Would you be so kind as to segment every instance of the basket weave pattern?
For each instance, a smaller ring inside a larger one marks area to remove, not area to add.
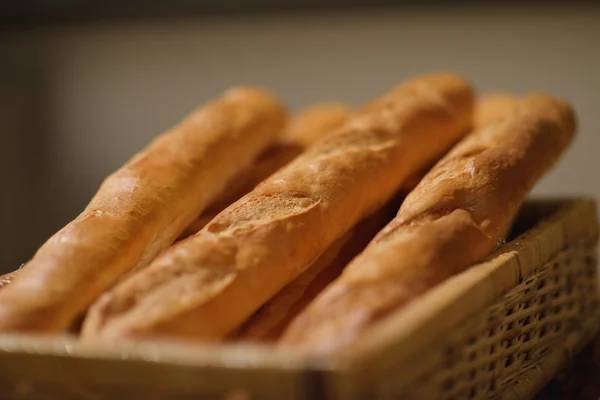
[[[519,391],[529,392],[531,384],[526,377],[528,370],[537,369],[536,373],[543,374],[541,367],[545,358],[573,352],[575,343],[580,343],[582,336],[592,333],[596,327],[599,306],[596,294],[596,266],[595,237],[587,239],[580,247],[572,247],[555,254],[545,265],[507,293],[480,316],[473,318],[456,331],[448,335],[442,365],[434,371],[421,377],[406,389],[401,398],[436,399],[458,399],[521,398]],[[571,341],[568,335],[577,335],[576,339]]]

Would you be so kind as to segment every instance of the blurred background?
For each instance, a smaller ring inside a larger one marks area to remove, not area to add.
[[[580,116],[580,135],[560,164],[535,189],[536,195],[588,195],[600,198],[600,150],[598,96],[600,92],[600,5],[569,3],[493,2],[430,2],[337,0],[276,2],[271,0],[192,2],[178,0],[134,2],[106,0],[96,7],[87,2],[57,1],[1,2],[0,17],[0,272],[14,269],[27,260],[44,240],[81,211],[105,176],[118,167],[156,135],[174,123],[193,108],[234,84],[247,83],[265,85],[280,95],[293,110],[319,100],[338,99],[357,105],[411,75],[443,69],[464,73],[481,91],[498,90],[521,92],[543,90],[572,100]]]

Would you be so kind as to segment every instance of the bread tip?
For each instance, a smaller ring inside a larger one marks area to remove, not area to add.
[[[457,73],[448,71],[442,71],[422,76],[421,79],[425,79],[450,96],[457,102],[459,101],[468,106],[473,110],[475,106],[476,91],[474,85],[465,77]]]
[[[256,85],[251,85],[239,85],[231,87],[224,92],[223,96],[228,98],[243,97],[251,97],[281,104],[279,97],[272,91],[263,87]]]
[[[563,99],[545,92],[532,92],[522,97],[521,104],[525,105],[543,110],[547,118],[553,122],[559,125],[569,138],[575,135],[577,128],[577,115],[571,103]]]

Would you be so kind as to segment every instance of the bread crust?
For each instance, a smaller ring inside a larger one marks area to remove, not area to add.
[[[353,341],[364,331],[392,312],[401,308],[440,282],[478,262],[491,253],[503,240],[515,215],[531,187],[554,163],[569,144],[575,132],[575,116],[570,106],[563,101],[543,94],[533,94],[520,99],[516,105],[511,100],[502,105],[498,102],[488,102],[496,109],[480,110],[478,114],[484,122],[486,113],[492,122],[483,124],[451,150],[421,181],[402,204],[396,217],[375,238],[360,255],[349,264],[338,279],[326,288],[288,327],[281,340],[282,345],[302,347],[310,351],[325,352],[339,350]]]
[[[210,340],[220,339],[230,333],[278,291],[304,271],[319,255],[357,223],[389,200],[407,177],[438,157],[467,130],[472,117],[473,91],[465,80],[453,74],[441,73],[413,78],[394,90],[372,109],[354,114],[343,126],[311,147],[299,157],[222,212],[197,234],[178,243],[160,256],[149,266],[101,297],[90,310],[83,327],[83,338],[162,337]]]
[[[194,111],[180,123],[161,135],[103,182],[95,196],[81,214],[48,240],[18,274],[18,278],[0,291],[0,331],[56,332],[66,329],[93,300],[112,285],[123,273],[146,265],[163,249],[172,243],[188,224],[212,201],[220,194],[234,175],[245,168],[279,133],[285,124],[286,112],[277,99],[267,91],[253,87],[239,87],[227,91],[218,99]]]

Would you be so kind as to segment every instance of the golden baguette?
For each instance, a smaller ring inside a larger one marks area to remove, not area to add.
[[[430,171],[407,197],[394,220],[376,236],[363,252],[349,264],[339,278],[326,288],[288,327],[281,340],[281,344],[298,346],[314,352],[328,352],[341,349],[378,321],[407,304],[440,282],[480,261],[494,250],[503,240],[515,215],[531,187],[558,158],[571,141],[575,131],[575,118],[571,107],[563,101],[544,95],[537,94],[524,97],[514,108],[509,101],[506,116],[483,125],[462,141]]]
[[[290,120],[279,139],[262,153],[251,167],[236,177],[219,199],[203,212],[201,216],[192,223],[178,239],[181,240],[200,231],[203,227],[228,206],[252,190],[259,183],[302,153],[306,148],[328,133],[339,127],[348,117],[350,113],[350,107],[338,102],[321,102],[308,107],[302,110]]]
[[[285,287],[255,313],[230,339],[248,341],[273,341],[279,338],[288,324],[330,283],[337,278],[345,266],[357,255],[362,251],[380,229],[384,227],[394,216],[392,210],[397,210],[403,198],[414,189],[430,168],[426,168],[410,177],[406,180],[400,193],[382,209],[357,225],[349,232],[336,242],[314,263],[299,277]],[[479,100],[474,118],[476,126],[488,123],[503,116],[516,105],[516,97],[508,94],[500,93],[486,95]]]
[[[0,291],[0,331],[30,331],[43,332],[64,330],[81,314],[94,299],[107,289],[125,272],[148,263],[163,249],[172,243],[183,230],[212,201],[221,193],[233,176],[247,167],[252,161],[279,134],[285,123],[286,113],[276,98],[264,90],[250,87],[240,87],[226,92],[218,99],[193,112],[180,123],[157,138],[145,149],[105,180],[92,200],[81,214],[47,241],[18,274],[18,278]]]
[[[156,259],[150,266],[115,287],[91,307],[83,326],[83,336],[109,338],[134,337],[175,337],[185,339],[219,339],[230,333],[284,286],[303,272],[321,253],[362,219],[379,208],[390,199],[406,178],[438,157],[467,130],[472,116],[473,94],[468,82],[453,74],[434,74],[413,79],[403,84],[383,106],[353,116],[333,134],[328,135],[221,213],[196,235],[179,242]]]

